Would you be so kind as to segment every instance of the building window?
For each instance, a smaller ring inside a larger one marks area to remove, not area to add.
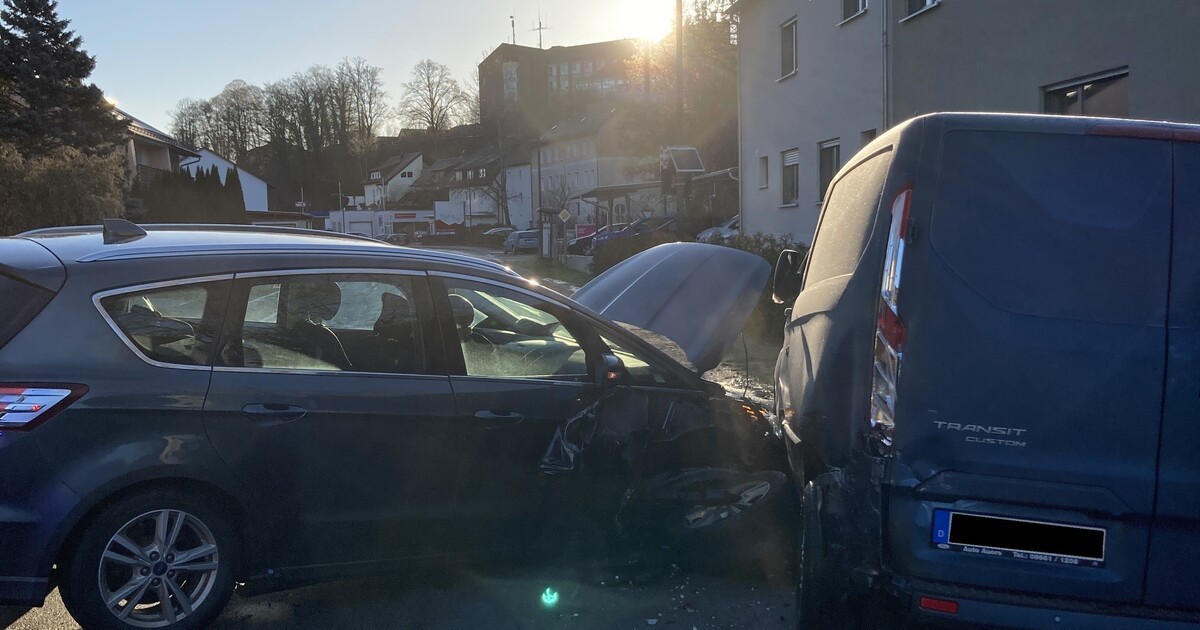
[[[799,195],[799,149],[791,149],[781,154],[782,172],[782,204],[787,205],[797,204]]]
[[[769,181],[769,160],[768,156],[760,156],[758,166],[759,170],[758,175],[760,189],[764,189],[768,187]]]
[[[833,139],[819,144],[819,189],[822,200],[837,171],[840,166],[840,144],[838,139]]]
[[[866,10],[867,0],[842,0],[842,19],[847,20]]]
[[[1118,117],[1129,117],[1128,92],[1128,69],[1122,69],[1044,88],[1044,113],[1055,114]]]
[[[781,67],[781,77],[786,77],[795,73],[797,63],[796,54],[797,48],[796,43],[796,31],[797,21],[793,18],[781,26],[780,41]]]
[[[370,178],[372,180],[380,180],[381,178],[381,173],[377,171],[371,173]]]
[[[487,169],[485,168],[480,168],[479,171],[479,177],[482,178],[486,178],[487,176]]]
[[[907,0],[907,15],[912,15],[938,3],[941,0]]]
[[[877,134],[877,129],[871,129],[860,132],[860,146],[865,147],[876,138]]]

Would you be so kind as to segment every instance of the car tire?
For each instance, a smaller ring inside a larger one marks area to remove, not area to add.
[[[218,617],[234,591],[235,563],[240,550],[239,536],[224,507],[205,496],[163,488],[127,496],[103,508],[79,531],[60,568],[59,587],[65,607],[82,627],[119,630],[152,627],[188,629],[205,627]],[[122,592],[128,596],[117,600]],[[170,608],[162,605],[165,598]]]

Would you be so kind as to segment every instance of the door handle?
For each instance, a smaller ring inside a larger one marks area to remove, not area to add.
[[[299,406],[276,403],[258,403],[246,405],[242,410],[250,419],[262,422],[287,422],[300,419],[306,414],[306,410]]]
[[[518,413],[500,413],[490,410],[479,410],[473,416],[478,419],[499,423],[518,423],[524,419],[522,415]]]

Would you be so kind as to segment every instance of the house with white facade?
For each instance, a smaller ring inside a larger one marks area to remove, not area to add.
[[[1190,0],[1160,0],[1152,11],[1124,0],[1056,0],[1052,2],[984,2],[977,0],[737,0],[729,11],[738,16],[739,175],[742,233],[789,235],[803,243],[811,242],[825,193],[841,165],[884,130],[911,117],[938,111],[988,111],[1087,115],[1195,122],[1200,121],[1200,82],[1177,80],[1180,60],[1200,61],[1200,41],[1194,34],[1200,20],[1200,3]]]
[[[468,153],[461,157],[452,169],[453,175],[448,182],[449,194],[449,201],[461,203],[465,213],[463,226],[468,230],[482,226],[504,224],[507,218],[503,216],[502,200],[507,193],[498,175],[503,163],[500,149],[496,147],[487,147]]]
[[[421,175],[424,169],[422,153],[406,153],[394,156],[369,171],[368,178],[362,182],[367,207],[371,209],[385,210],[399,202],[411,189],[412,185]]]
[[[650,181],[657,172],[658,156],[641,156],[628,154],[619,138],[620,112],[611,109],[558,124],[542,135],[532,156],[537,208],[548,211],[565,209],[572,215],[571,224],[593,227],[610,223],[625,223],[649,213],[664,212],[658,185]],[[652,164],[652,169],[641,168]]]
[[[198,152],[199,157],[182,162],[181,169],[195,177],[200,170],[208,171],[215,165],[221,181],[225,183],[229,172],[236,168],[243,193],[246,211],[263,213],[272,210],[270,199],[270,191],[272,187],[264,180],[220,155],[206,148],[201,148]]]

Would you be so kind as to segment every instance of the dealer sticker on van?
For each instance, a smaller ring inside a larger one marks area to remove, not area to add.
[[[1103,567],[1106,530],[1099,528],[935,509],[932,522],[931,543],[937,548],[981,555],[1077,566]]]

